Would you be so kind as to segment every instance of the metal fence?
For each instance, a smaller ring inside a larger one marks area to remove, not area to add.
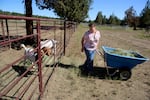
[[[4,15],[0,15],[0,98],[3,99],[23,99],[28,100],[33,99],[35,100],[41,98],[48,82],[49,82],[50,78],[54,71],[57,64],[57,63],[61,57],[61,56],[65,54],[65,49],[68,43],[71,36],[75,31],[76,25],[76,23],[68,21],[52,19],[45,19],[28,17],[12,16]],[[21,49],[20,46],[23,43],[25,43],[25,40],[33,37],[37,40],[35,43],[34,47],[30,45],[28,45],[28,47],[33,48],[35,52],[37,52],[38,56],[38,60],[33,64],[32,63],[28,61],[24,63],[25,54],[24,56],[24,49]],[[53,39],[58,41],[58,44],[56,45],[56,49],[54,54],[49,56],[46,55],[42,56],[41,53],[40,45],[40,41],[47,39]],[[32,20],[33,22],[33,34],[29,35],[26,35],[26,20]],[[34,66],[38,66],[36,67],[34,69]]]

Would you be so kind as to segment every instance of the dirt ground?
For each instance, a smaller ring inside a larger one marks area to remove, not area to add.
[[[66,55],[62,57],[62,58],[52,77],[49,81],[45,91],[44,93],[43,100],[150,100],[150,72],[149,74],[150,68],[149,69],[150,64],[150,60],[142,64],[138,65],[134,68],[132,70],[132,75],[130,79],[126,81],[123,81],[119,79],[110,79],[110,78],[106,76],[106,70],[104,64],[103,58],[99,56],[96,53],[94,64],[94,68],[97,69],[97,75],[93,76],[88,76],[82,75],[81,71],[79,67],[81,65],[84,63],[85,57],[84,53],[81,52],[81,38],[84,32],[89,28],[85,24],[81,24],[71,38],[66,50]],[[129,29],[111,28],[106,29],[101,27],[97,27],[97,29],[101,31],[100,47],[103,45],[112,47],[125,49],[128,50],[132,50],[136,51],[140,53],[146,57],[150,58],[150,40],[146,38],[141,38],[141,33],[143,32],[139,30],[137,31],[133,31]],[[3,53],[0,53],[0,66],[3,66],[8,64],[11,63],[14,58],[15,57],[19,57],[23,55],[23,53],[22,55],[23,50],[17,51],[12,49]],[[7,55],[12,55],[8,57]],[[3,85],[2,82],[0,85]],[[101,47],[100,50],[102,51]]]
[[[48,85],[44,94],[43,100],[97,100],[150,100],[150,72],[149,74],[150,68],[149,69],[150,64],[150,60],[142,64],[138,65],[134,68],[132,70],[132,75],[130,79],[126,81],[123,81],[119,79],[111,79],[107,77],[105,77],[106,71],[104,65],[103,58],[99,56],[96,54],[94,65],[95,70],[96,68],[100,70],[97,71],[99,71],[97,76],[85,76],[81,75],[81,70],[80,72],[79,66],[83,64],[85,59],[85,57],[84,53],[80,52],[81,46],[81,37],[83,33],[89,28],[83,25],[79,25],[81,26],[77,28],[75,35],[74,33],[69,44],[67,48],[66,55],[62,57],[61,61],[59,65],[56,69]],[[100,30],[101,34],[100,47],[103,45],[112,47],[125,49],[128,50],[132,50],[136,51],[140,53],[146,57],[150,58],[150,40],[146,39],[140,38],[141,32],[140,30],[136,31],[134,31],[127,29],[113,29],[115,28],[107,29],[101,29],[101,26],[96,29]],[[100,50],[102,50],[101,47]]]

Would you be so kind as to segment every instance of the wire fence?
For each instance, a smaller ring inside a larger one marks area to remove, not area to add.
[[[61,20],[51,19],[45,19],[29,17],[12,16],[0,15],[0,98],[3,99],[15,99],[17,100],[22,99],[29,100],[33,99],[35,100],[41,98],[46,87],[46,86],[50,79],[60,58],[64,55],[66,50],[65,49],[72,35],[75,31],[76,27],[76,23],[74,22]],[[52,40],[52,39],[57,41],[57,43],[53,49],[54,53],[49,56],[41,54],[41,47],[40,42],[46,40]],[[25,61],[26,55],[24,54],[25,50],[21,48],[20,44],[25,44],[28,48],[32,48],[34,53],[36,52],[37,53],[37,57],[38,59],[33,63],[32,64],[30,60]],[[27,35],[26,32],[26,21],[28,20],[32,20],[33,24],[32,28],[33,30],[33,34]],[[36,40],[35,44],[31,45],[26,45],[27,38],[28,39],[33,39],[33,36]]]

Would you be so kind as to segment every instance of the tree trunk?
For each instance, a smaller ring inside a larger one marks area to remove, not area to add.
[[[25,7],[26,17],[32,17],[32,0],[25,0]],[[33,34],[33,28],[32,30],[33,26],[33,21],[31,20],[26,20],[26,29],[27,35]]]
[[[134,26],[133,30],[136,30],[138,22],[138,21],[136,17],[134,17],[133,20],[133,28]]]
[[[133,30],[136,30],[136,23],[134,21],[133,26]]]
[[[25,0],[25,9],[26,17],[32,17],[32,0]],[[29,35],[33,34],[33,20],[26,20],[26,34]],[[36,38],[35,37],[31,37],[26,39],[26,43],[30,45],[34,45],[36,41]]]

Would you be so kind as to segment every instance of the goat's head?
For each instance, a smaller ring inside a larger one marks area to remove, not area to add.
[[[26,49],[26,46],[23,44],[21,44],[20,47]]]
[[[44,51],[42,52],[48,56],[50,56],[52,52],[51,48],[44,47],[40,50]]]

